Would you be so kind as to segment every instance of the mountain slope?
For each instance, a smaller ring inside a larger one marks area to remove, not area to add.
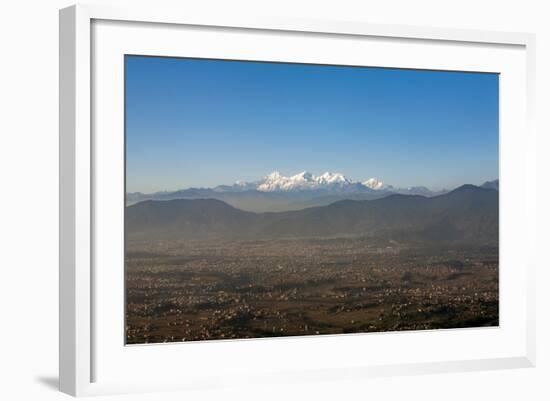
[[[374,200],[342,200],[326,206],[314,207],[296,211],[273,213],[255,213],[239,210],[219,200],[207,199],[160,201],[147,201],[126,207],[126,228],[129,237],[158,238],[268,238],[291,237],[327,237],[349,235],[447,240],[473,240],[494,241],[498,239],[498,192],[470,185],[465,185],[446,194],[429,198],[417,195],[404,195],[396,194]]]
[[[204,199],[196,200],[179,199],[166,201],[146,201],[126,207],[125,223],[128,236],[177,237],[177,238],[214,236],[229,236],[247,226],[257,218],[257,215],[234,208],[221,201],[213,199]]]

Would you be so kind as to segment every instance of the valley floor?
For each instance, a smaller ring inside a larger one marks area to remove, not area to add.
[[[214,241],[191,242],[187,241],[129,242],[126,258],[126,339],[128,344],[327,334],[495,326],[499,324],[498,303],[498,247],[460,244],[446,245],[407,244],[363,238],[330,238],[218,242]]]

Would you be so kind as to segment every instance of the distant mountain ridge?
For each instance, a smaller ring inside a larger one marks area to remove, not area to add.
[[[345,199],[364,200],[373,200],[393,194],[423,195],[428,197],[440,195],[447,192],[446,190],[438,191],[433,191],[423,186],[413,186],[405,188],[397,188],[387,184],[375,178],[371,178],[361,182],[352,180],[340,173],[334,173],[326,172],[317,176],[306,171],[290,176],[285,176],[276,171],[259,180],[251,182],[238,181],[231,185],[221,185],[211,188],[191,188],[173,191],[164,191],[147,194],[138,192],[126,194],[126,204],[130,205],[146,200],[202,199],[208,198],[221,200],[237,208],[253,212],[282,211],[298,210],[315,206],[325,206],[336,201]]]
[[[499,188],[499,179],[496,179],[492,181],[487,181],[480,186],[483,188],[497,190],[498,192]]]
[[[262,238],[359,236],[424,239],[435,241],[456,240],[494,242],[498,240],[498,191],[470,185],[465,185],[445,194],[432,197],[417,195],[393,194],[373,200],[340,200],[325,206],[312,207],[300,210],[274,213],[254,213],[235,208],[222,201],[214,199],[181,199],[166,201],[149,200],[126,207],[126,228],[129,238],[166,238],[170,239],[213,238]]]

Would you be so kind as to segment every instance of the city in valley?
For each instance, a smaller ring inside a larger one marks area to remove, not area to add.
[[[454,244],[432,245],[428,243],[370,239],[365,237],[334,237],[253,240],[182,240],[128,241],[126,261],[126,289],[127,299],[126,322],[127,344],[234,339],[265,337],[474,327],[498,325],[498,247],[490,245]]]

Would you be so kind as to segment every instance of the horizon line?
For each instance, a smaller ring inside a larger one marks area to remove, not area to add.
[[[375,189],[367,187],[373,191],[380,192],[387,192],[392,193],[392,190],[406,190],[416,188],[424,188],[434,193],[447,192],[451,192],[454,190],[464,186],[471,185],[477,187],[483,188],[482,186],[487,183],[492,183],[500,180],[500,178],[486,180],[479,184],[468,183],[468,182],[455,186],[450,189],[444,188],[437,190],[424,185],[415,185],[403,187],[397,187],[390,185],[387,187],[379,189]],[[229,187],[234,187],[238,181],[233,184],[219,184],[215,186],[193,186],[174,189],[163,189],[150,192],[136,191],[125,191],[125,194],[137,194],[150,195],[160,193],[169,193],[188,190],[212,190],[216,188],[224,186]],[[255,191],[265,193],[295,192],[304,191],[304,192],[321,189],[322,190],[327,188],[313,188],[285,190],[262,191],[255,188],[235,192]],[[353,181],[352,179],[351,184],[362,184],[362,181]],[[261,181],[242,181],[246,183],[251,184]]]

